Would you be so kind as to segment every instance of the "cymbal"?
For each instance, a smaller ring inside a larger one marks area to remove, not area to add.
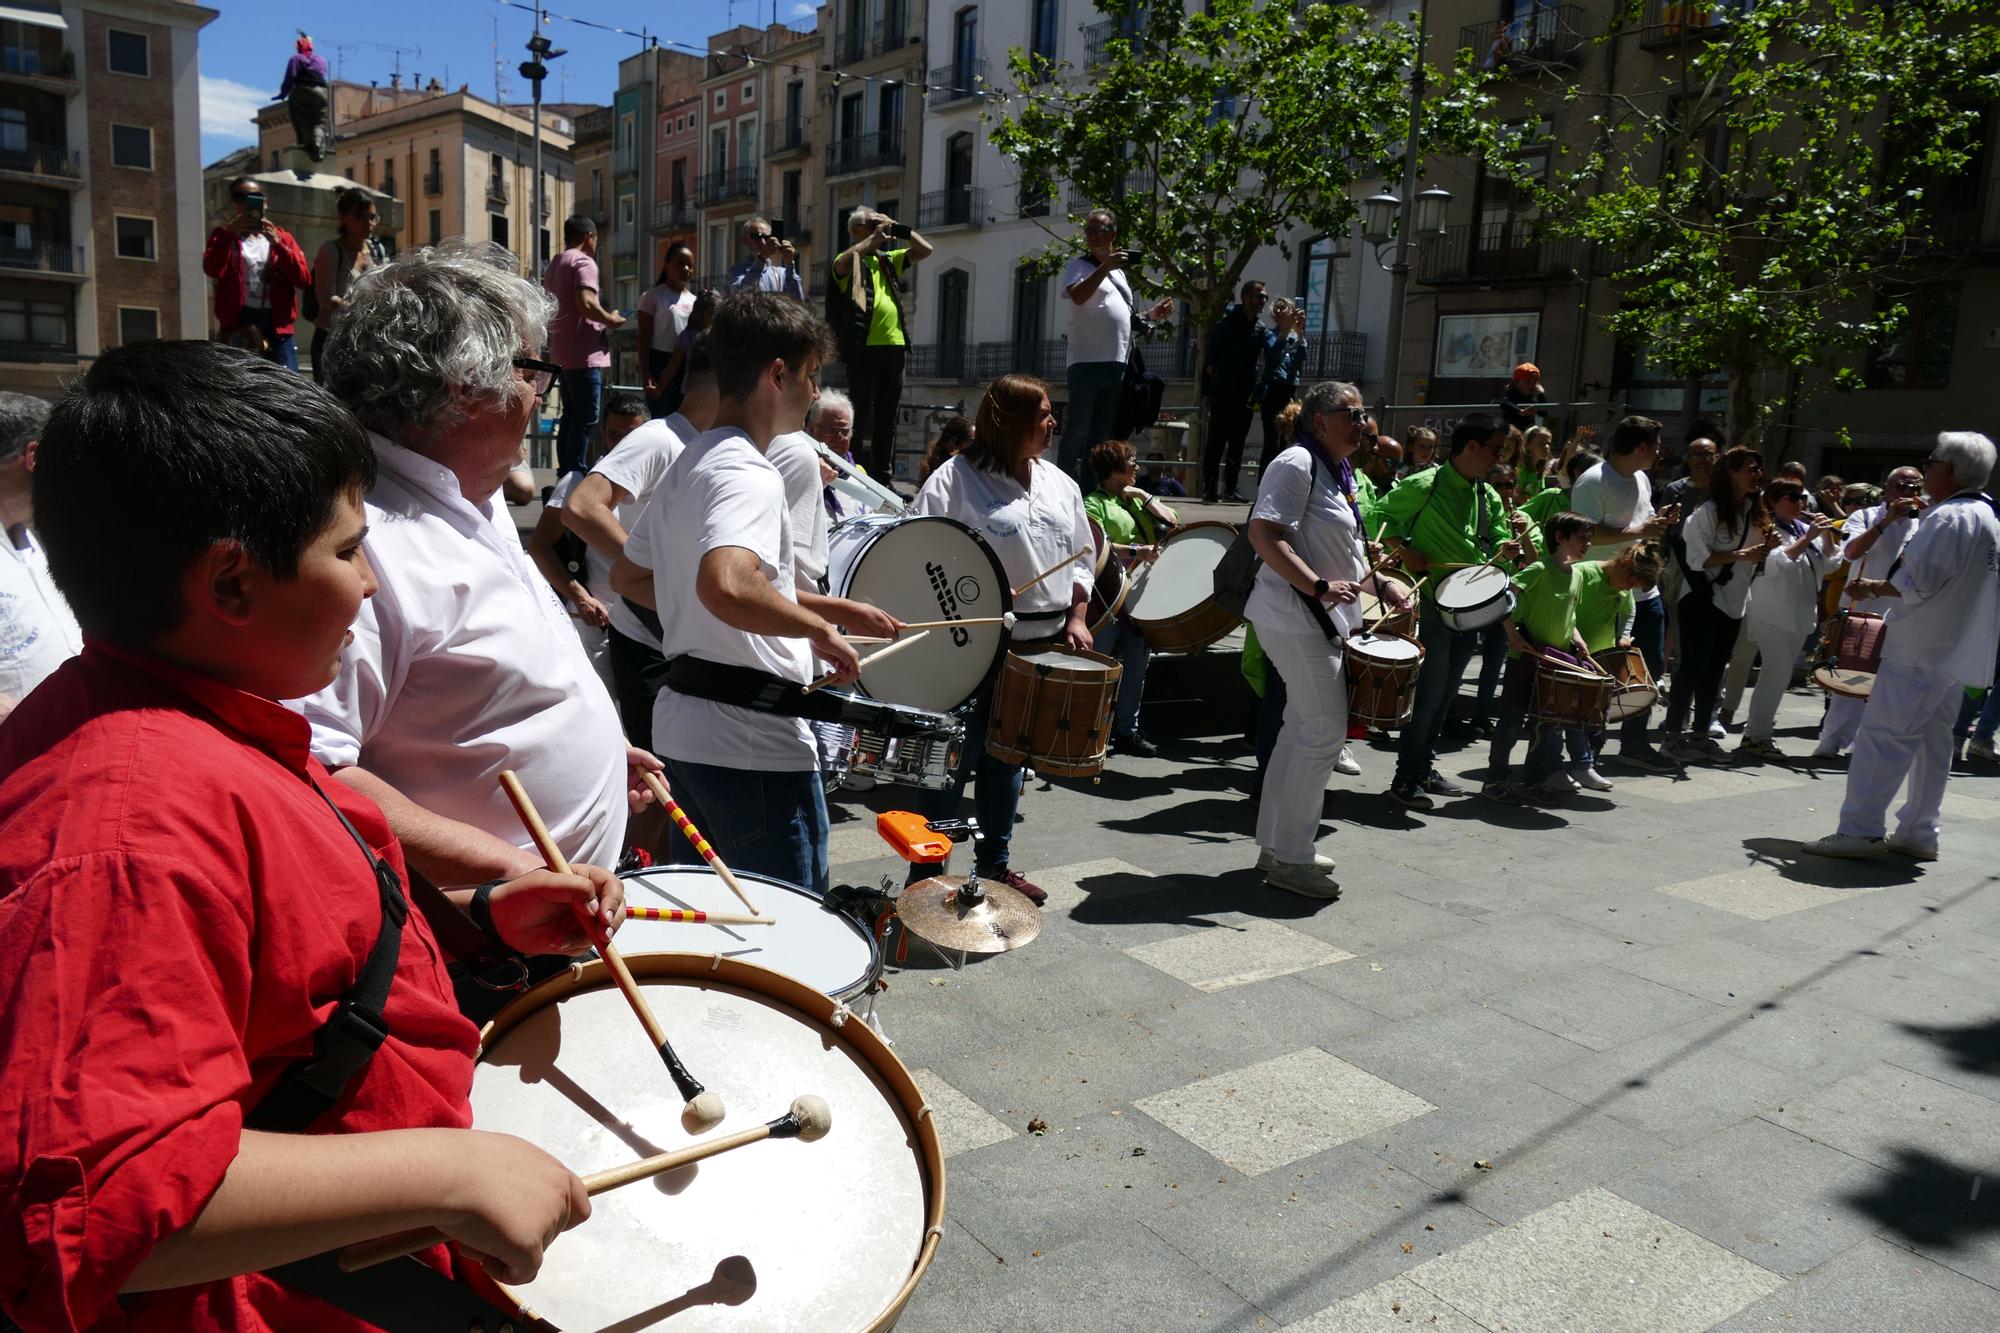
[[[970,899],[963,892],[969,877],[940,875],[905,888],[897,901],[897,915],[906,930],[937,947],[981,954],[998,954],[1018,948],[1035,939],[1041,927],[1041,912],[1025,895],[1001,882],[979,879]]]

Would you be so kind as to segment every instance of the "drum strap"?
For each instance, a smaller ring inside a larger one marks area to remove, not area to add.
[[[524,1326],[520,1314],[499,1309],[458,1281],[413,1257],[404,1257],[352,1273],[340,1269],[338,1252],[330,1252],[267,1271],[267,1277],[324,1302],[387,1333],[461,1333],[466,1330],[488,1333]]]
[[[864,727],[891,736],[946,734],[955,725],[948,716],[910,708],[891,707],[874,700],[830,689],[807,694],[801,684],[765,671],[733,664],[717,663],[685,653],[668,661],[666,687],[688,696],[775,715]]]

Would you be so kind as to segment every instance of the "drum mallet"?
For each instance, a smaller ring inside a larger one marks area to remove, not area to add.
[[[682,1064],[608,933],[594,916],[579,912],[593,943],[656,1050],[685,1102],[681,1119],[684,1128],[691,1133],[714,1127],[726,1114],[720,1096],[707,1090]],[[514,771],[502,770],[498,780],[548,866],[558,874],[572,873],[569,866]]]
[[[906,623],[904,628],[917,630],[946,629],[963,626],[975,626],[997,624],[1010,631],[1015,627],[1016,615],[1010,611],[997,616]]]
[[[830,1106],[819,1096],[805,1095],[795,1099],[785,1114],[765,1124],[582,1177],[589,1197],[677,1169],[768,1138],[796,1138],[803,1142],[814,1142],[831,1132]],[[440,1230],[413,1231],[355,1245],[342,1252],[337,1263],[343,1272],[354,1272],[444,1243],[449,1239]]]
[[[643,772],[643,778],[654,795],[680,832],[738,898],[753,916],[761,917],[760,911],[749,898],[742,885],[677,803],[662,779],[651,770]],[[764,919],[755,924],[768,924]]]
[[[919,632],[906,638],[901,638],[859,660],[858,667],[863,668],[921,640],[928,634],[929,630],[920,630]],[[835,673],[829,673],[803,687],[803,693],[813,693],[833,683],[836,678]]]
[[[1077,561],[1094,554],[1094,546],[1086,546],[1012,590],[1012,597],[1018,598],[1031,589],[1037,586]]]

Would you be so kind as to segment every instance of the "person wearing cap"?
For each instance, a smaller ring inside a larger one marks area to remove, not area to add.
[[[1537,415],[1546,415],[1547,396],[1541,381],[1541,373],[1535,363],[1523,362],[1514,369],[1511,380],[1496,404],[1507,427],[1524,431],[1538,424]]]

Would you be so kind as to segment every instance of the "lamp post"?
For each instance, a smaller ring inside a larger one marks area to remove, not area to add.
[[[1387,266],[1392,284],[1384,364],[1383,402],[1392,401],[1398,389],[1405,305],[1412,250],[1425,238],[1443,235],[1445,208],[1452,195],[1438,186],[1418,193],[1418,148],[1421,108],[1425,84],[1424,54],[1426,26],[1425,4],[1420,0],[1416,9],[1415,51],[1410,78],[1409,115],[1401,198],[1391,193],[1378,194],[1364,201],[1364,239],[1376,246],[1376,262],[1381,265],[1381,250],[1392,241],[1391,214],[1396,215],[1394,264]]]
[[[540,113],[543,80],[550,74],[546,62],[566,54],[565,50],[552,47],[552,42],[539,31],[544,13],[538,4],[535,10],[535,31],[526,45],[531,57],[519,65],[519,73],[530,82],[532,91],[533,155],[533,176],[527,248],[529,252],[529,270],[532,275],[540,258],[538,244],[543,222],[542,139]]]

